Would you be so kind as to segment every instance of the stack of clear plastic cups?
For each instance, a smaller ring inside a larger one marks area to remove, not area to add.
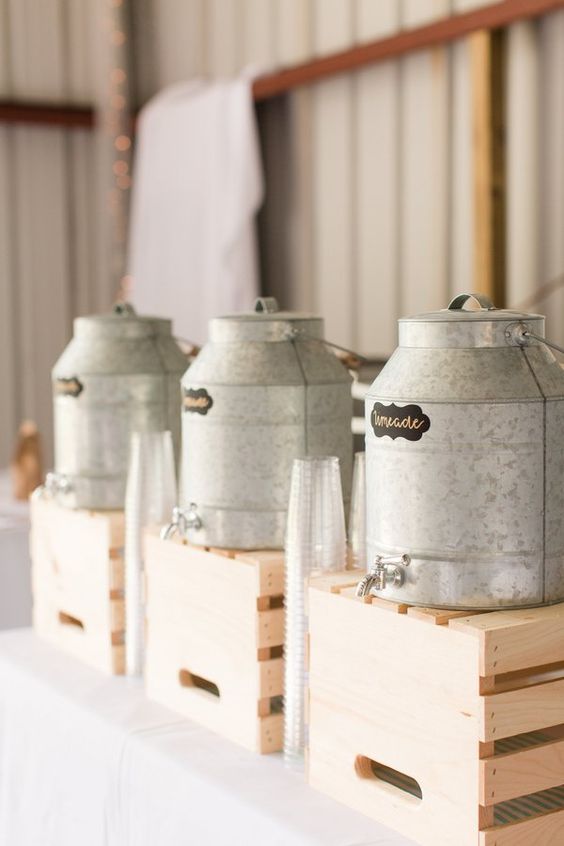
[[[349,517],[348,545],[350,554],[349,561],[351,568],[367,569],[366,534],[366,471],[365,452],[356,452],[354,460],[351,503]]]
[[[290,766],[301,769],[307,741],[305,719],[305,696],[307,684],[306,651],[308,625],[306,602],[307,579],[312,575],[343,570],[346,562],[346,536],[339,461],[336,457],[307,457],[293,460],[285,549],[285,607],[284,760]]]
[[[171,432],[155,432],[133,433],[130,442],[130,454],[125,507],[125,625],[126,669],[127,675],[142,675],[144,658],[144,627],[143,568],[142,534],[145,527],[155,524],[161,524],[169,517],[177,499],[174,454]]]

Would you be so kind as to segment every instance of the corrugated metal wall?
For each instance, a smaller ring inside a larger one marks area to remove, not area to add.
[[[107,142],[102,133],[81,129],[0,124],[0,389],[3,400],[0,406],[0,467],[8,461],[18,423],[28,417],[38,422],[43,437],[47,464],[52,461],[52,427],[50,369],[70,337],[73,316],[109,308],[116,285],[109,272],[107,227],[101,223],[107,177]],[[103,64],[99,48],[103,33],[102,2],[93,0],[0,0],[0,97],[12,100],[86,105],[96,104],[104,94]]]
[[[395,345],[397,318],[400,314],[444,306],[453,292],[475,287],[473,169],[472,56],[466,40],[321,83],[260,107],[269,193],[261,224],[263,281],[290,307],[319,309],[326,317],[328,337],[373,356],[387,356]],[[6,400],[0,420],[0,463],[5,461],[17,419],[27,415],[37,418],[48,438],[50,431],[48,370],[69,335],[71,314],[107,307],[113,292],[98,231],[100,176],[96,137],[87,131],[0,127],[0,388]],[[484,4],[474,0],[131,0],[137,93],[141,102],[166,84],[201,74],[226,75],[252,64],[258,71],[285,66]],[[515,304],[564,269],[564,13],[559,12],[541,21],[512,26],[507,38],[507,285],[509,304]],[[94,58],[96,19],[104,5],[100,0],[0,0],[0,73],[0,96],[93,103],[101,92],[100,62]],[[564,343],[564,292],[541,304],[549,310],[551,335]]]
[[[398,314],[445,306],[452,291],[472,286],[473,238],[469,45],[463,42],[451,48],[439,48],[343,76],[292,94],[288,104],[273,103],[260,107],[268,175],[268,196],[261,234],[264,284],[291,307],[310,307],[325,314],[328,337],[375,357],[387,356],[395,345]],[[261,70],[284,66],[425,23],[470,5],[462,0],[452,9],[449,0],[212,0],[205,4],[199,0],[169,0],[152,5],[157,37],[154,55],[154,87],[176,81],[195,71],[194,56],[173,47],[165,29],[174,28],[174,44],[181,43],[183,31],[203,45],[198,55],[199,71],[224,76],[250,64]],[[291,179],[275,178],[282,168]]]

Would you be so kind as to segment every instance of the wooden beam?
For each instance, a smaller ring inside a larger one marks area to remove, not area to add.
[[[396,58],[415,51],[435,47],[461,38],[477,31],[503,28],[517,21],[541,16],[564,6],[564,0],[503,0],[497,3],[465,13],[451,16],[428,25],[404,31],[389,37],[358,46],[257,78],[253,85],[254,100],[261,100],[282,94],[300,86],[318,82],[327,78],[379,62]]]
[[[31,102],[29,103],[6,100],[0,100],[0,123],[27,124],[73,128],[81,128],[92,129],[95,124],[95,110],[90,107],[80,107],[55,104]]]
[[[504,41],[502,32],[482,30],[470,36],[469,43],[471,71],[472,129],[472,159],[474,246],[473,289],[489,296],[498,307],[502,307],[505,299],[505,200],[504,157],[504,126],[503,53]]]
[[[472,122],[472,169],[474,244],[473,271],[473,289],[490,297],[494,302],[493,279],[493,204],[492,181],[493,164],[492,155],[492,136],[491,33],[485,29],[472,34],[469,38]]]

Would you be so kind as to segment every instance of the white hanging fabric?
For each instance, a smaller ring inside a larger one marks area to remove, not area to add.
[[[135,163],[129,253],[129,271],[132,277],[130,298],[140,313],[174,318],[174,334],[199,344],[206,340],[208,318],[250,308],[259,290],[256,251],[255,216],[263,198],[263,180],[250,78],[214,82],[194,81],[173,86],[160,93],[140,113]]]

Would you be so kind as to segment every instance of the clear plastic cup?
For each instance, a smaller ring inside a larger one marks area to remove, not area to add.
[[[142,532],[148,525],[161,524],[168,519],[177,499],[174,454],[171,431],[133,433],[131,437],[125,508],[125,627],[126,671],[128,675],[142,675],[144,659],[144,620],[145,612],[142,589],[143,560],[142,549]]]
[[[306,647],[308,626],[306,603],[307,580],[312,575],[343,570],[346,563],[346,536],[339,461],[336,457],[309,457],[297,459],[293,462],[285,548],[285,673],[284,696],[285,727],[284,736],[284,759],[288,765],[302,769],[306,743],[305,696],[307,686]]]
[[[354,457],[352,492],[349,520],[348,544],[350,552],[350,567],[367,569],[366,534],[366,469],[365,452],[357,452]]]

